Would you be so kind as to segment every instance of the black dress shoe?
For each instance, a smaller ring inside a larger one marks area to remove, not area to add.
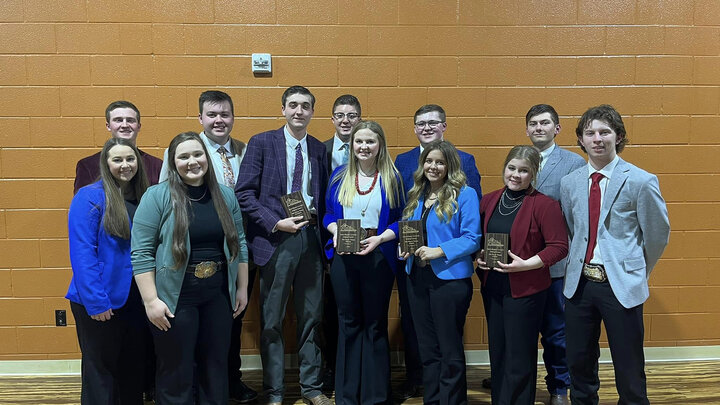
[[[570,405],[571,403],[567,395],[560,395],[552,394],[549,401],[548,405]]]
[[[397,403],[401,403],[411,398],[421,396],[421,386],[413,384],[413,383],[407,380],[399,386],[397,390],[395,390],[393,394],[393,398]]]
[[[329,396],[333,393],[335,388],[334,384],[335,376],[334,369],[326,368],[323,374],[322,381],[322,386],[321,390],[324,394]]]
[[[152,390],[148,390],[143,393],[143,401],[147,404],[153,404],[155,401],[155,394],[154,389],[150,389]]]
[[[237,380],[237,381],[230,384],[230,399],[240,403],[248,403],[256,399],[258,396],[257,392],[249,387],[241,380]]]
[[[484,378],[482,381],[482,387],[486,389],[490,389],[492,388],[491,379],[489,378]]]

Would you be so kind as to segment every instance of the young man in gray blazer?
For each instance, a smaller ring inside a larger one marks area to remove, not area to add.
[[[573,404],[598,404],[599,377],[597,373],[600,350],[598,342],[601,331],[601,320],[605,325],[614,367],[619,404],[648,404],[643,347],[644,334],[643,317],[643,304],[649,296],[648,277],[661,256],[668,242],[670,229],[666,205],[660,191],[657,177],[617,157],[627,142],[626,131],[620,114],[610,105],[601,105],[587,110],[580,119],[576,131],[578,143],[588,155],[588,164],[565,176],[561,182],[561,203],[567,223],[571,240],[565,277],[567,356],[571,375],[571,399]]]
[[[543,346],[543,358],[547,374],[545,379],[550,398],[549,405],[569,405],[567,391],[570,385],[570,377],[567,364],[566,353],[563,284],[565,273],[566,260],[564,259],[550,267],[552,282],[548,292],[541,327],[541,342]],[[531,107],[526,115],[526,133],[533,144],[540,152],[542,158],[535,186],[538,191],[556,200],[560,200],[560,182],[563,177],[578,168],[586,165],[585,160],[579,155],[562,148],[555,143],[555,138],[561,130],[558,113],[551,105],[539,104]]]

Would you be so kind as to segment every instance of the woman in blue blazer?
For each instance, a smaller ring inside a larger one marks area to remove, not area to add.
[[[130,227],[138,202],[148,186],[142,160],[136,147],[125,139],[111,138],[105,144],[100,155],[100,180],[80,189],[71,202],[68,218],[69,250],[73,274],[66,297],[70,302],[82,355],[81,387],[81,404],[143,404],[144,339],[147,329],[141,297],[133,278],[130,257]]]
[[[337,303],[339,327],[335,382],[335,397],[338,404],[390,403],[390,373],[389,344],[387,328],[387,314],[397,260],[395,234],[387,227],[400,218],[403,205],[403,193],[400,177],[391,160],[387,148],[384,133],[380,125],[373,121],[362,121],[353,129],[350,142],[352,149],[347,165],[338,167],[333,173],[326,199],[326,212],[322,223],[334,237],[327,250],[327,257],[332,260],[330,275]],[[337,219],[359,219],[368,236],[361,241],[361,251],[349,254],[334,254],[337,238]]]
[[[480,247],[481,227],[477,193],[466,185],[466,177],[461,168],[458,153],[452,144],[446,141],[436,141],[425,147],[419,161],[419,166],[413,176],[414,183],[408,194],[408,203],[403,213],[404,220],[422,220],[425,245],[412,252],[400,252],[406,260],[405,270],[408,274],[407,292],[413,321],[416,327],[421,360],[423,364],[424,404],[467,404],[467,389],[463,340],[463,330],[472,295],[473,254]],[[392,224],[393,231],[398,233],[398,224]]]

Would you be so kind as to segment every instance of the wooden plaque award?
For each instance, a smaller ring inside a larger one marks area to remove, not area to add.
[[[509,235],[504,233],[487,233],[485,236],[484,257],[488,267],[491,268],[498,268],[497,263],[507,263],[508,259],[509,239]]]
[[[413,254],[420,247],[424,245],[423,230],[423,224],[421,220],[410,220],[406,221],[399,221],[399,226],[400,252]]]
[[[337,219],[337,242],[336,251],[339,253],[356,253],[361,250],[360,243],[362,236],[362,230],[359,219]]]
[[[301,192],[297,191],[283,196],[282,195],[281,200],[282,204],[287,216],[292,217],[300,216],[303,218],[299,222],[306,221],[310,219],[311,215],[306,205]]]

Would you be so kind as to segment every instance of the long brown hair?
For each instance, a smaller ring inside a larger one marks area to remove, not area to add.
[[[414,183],[408,194],[408,203],[403,212],[403,217],[406,219],[411,217],[419,203],[420,198],[422,194],[429,190],[430,184],[424,173],[424,163],[429,153],[435,150],[439,150],[442,154],[445,160],[447,167],[447,173],[445,182],[437,192],[437,201],[435,205],[435,211],[439,220],[449,222],[452,217],[457,211],[459,207],[457,200],[460,190],[466,183],[466,174],[462,171],[459,156],[456,149],[450,142],[443,140],[437,140],[427,145],[424,149],[420,157],[418,167],[413,175]]]
[[[176,270],[188,259],[187,247],[185,243],[191,219],[189,208],[191,203],[187,194],[187,186],[179,175],[175,162],[176,151],[179,144],[187,141],[194,140],[200,144],[205,154],[207,161],[207,170],[203,177],[204,183],[209,191],[224,232],[226,242],[231,256],[230,261],[235,260],[240,249],[238,235],[233,218],[226,204],[219,186],[208,151],[198,134],[194,132],[183,132],[173,138],[168,149],[168,180],[172,207],[175,218],[172,241],[172,253]]]
[[[110,138],[104,145],[100,155],[100,180],[101,178],[105,197],[105,210],[103,218],[103,227],[108,234],[124,239],[130,239],[130,223],[128,213],[125,205],[124,196],[119,184],[110,172],[109,166],[107,161],[109,152],[112,148],[119,145],[130,147],[133,151],[135,155],[137,167],[136,173],[130,181],[128,186],[134,188],[135,198],[139,201],[142,196],[149,185],[144,167],[143,160],[136,146],[126,139],[118,138]]]
[[[376,121],[361,121],[352,130],[349,144],[352,149],[356,133],[360,130],[367,129],[376,134],[379,146],[376,158],[376,167],[382,179],[382,184],[386,197],[391,208],[394,208],[402,204],[401,189],[401,184],[398,180],[399,174],[392,161],[387,149],[387,144],[384,132],[381,126]],[[341,182],[338,191],[338,199],[342,205],[347,207],[351,206],[356,193],[355,178],[358,172],[358,162],[354,153],[350,153],[348,163],[344,170],[337,173],[332,182]]]

